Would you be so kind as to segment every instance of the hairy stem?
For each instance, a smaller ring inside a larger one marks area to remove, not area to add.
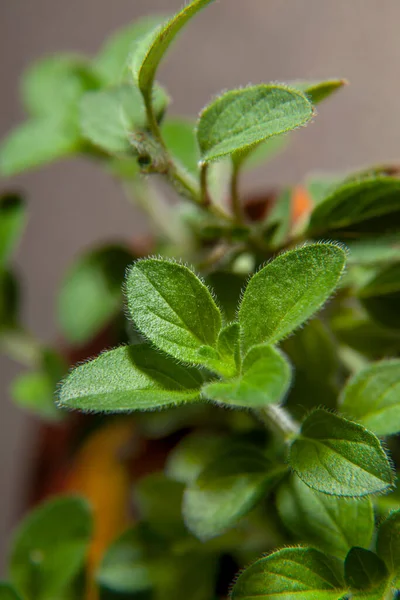
[[[300,428],[298,424],[284,408],[276,404],[272,404],[265,407],[261,412],[261,416],[263,421],[269,429],[276,433],[287,442],[299,434]]]

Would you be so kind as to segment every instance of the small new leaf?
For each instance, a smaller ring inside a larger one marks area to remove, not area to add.
[[[221,314],[213,299],[209,290],[191,270],[185,266],[174,262],[158,259],[147,259],[136,262],[129,271],[126,282],[126,293],[129,312],[140,331],[159,348],[177,359],[196,364],[204,363],[198,351],[205,346],[215,348],[221,325]]]
[[[358,497],[386,491],[393,485],[394,477],[390,464],[379,440],[374,434],[360,425],[318,408],[308,416],[303,423],[300,436],[293,443],[290,450],[289,462],[292,468],[304,483],[317,491],[336,496]]]
[[[61,598],[63,593],[76,577],[83,566],[92,533],[92,523],[91,516],[87,503],[82,499],[71,497],[65,497],[52,500],[40,506],[23,521],[18,529],[13,542],[10,563],[10,571],[11,581],[26,600],[54,600],[54,598]]]
[[[398,577],[400,576],[400,510],[391,512],[388,517],[381,525],[378,532],[377,545],[377,552],[380,557],[385,563],[390,572]]]
[[[286,548],[257,561],[240,575],[232,591],[231,600],[252,600],[256,598],[260,600],[288,600],[294,598],[298,600],[341,600],[345,594],[346,589],[342,578],[340,562],[333,558],[325,555],[319,551],[311,548]]]
[[[351,588],[357,590],[371,590],[381,585],[388,580],[388,572],[384,563],[375,553],[360,547],[354,547],[349,552],[345,561],[345,577],[346,581]]]
[[[184,493],[183,512],[186,525],[198,538],[205,540],[221,534],[251,510],[268,490],[276,484],[286,471],[285,467],[273,465],[260,451],[252,448],[240,447],[235,450],[223,453],[206,467]]]
[[[282,484],[279,489],[277,496],[277,507],[284,524],[298,539],[311,545],[331,555],[343,559],[354,545],[369,548],[374,530],[374,515],[372,503],[369,498],[353,499],[330,496],[313,490],[302,482],[298,477],[294,476],[291,480]]]
[[[202,377],[197,370],[179,365],[170,358],[145,344],[119,348],[103,353],[97,358],[74,369],[61,385],[59,393],[59,406],[93,412],[118,412],[140,410],[151,410],[172,405],[176,405],[199,399]]]
[[[309,81],[299,81],[291,82],[290,85],[298,89],[309,97],[311,101],[314,105],[321,102],[340,89],[348,83],[345,79],[333,79],[331,80],[307,82]]]
[[[156,29],[155,32],[145,37],[145,46],[139,49],[141,61],[138,63],[134,56],[134,74],[137,79],[139,87],[148,102],[151,98],[153,85],[158,67],[163,57],[176,37],[184,26],[203,8],[215,0],[194,0],[165,24]]]
[[[260,345],[251,348],[243,362],[241,374],[232,379],[219,382],[212,382],[203,386],[202,395],[222,404],[247,408],[259,408],[272,403],[280,403],[284,398],[291,383],[291,367],[285,357],[277,350],[271,346]]]
[[[212,103],[201,113],[197,131],[197,137],[200,149],[202,162],[206,163],[221,159],[225,156],[232,156],[235,162],[240,162],[240,154],[247,154],[250,149],[271,137],[282,134],[306,124],[313,117],[313,108],[308,99],[300,92],[282,85],[262,85],[229,91]]]
[[[308,319],[320,308],[333,292],[338,284],[345,266],[346,254],[343,249],[332,244],[311,244],[293,250],[279,256],[251,278],[243,296],[239,311],[239,320],[241,328],[242,351],[244,355],[253,345],[263,343],[273,344],[284,338]]]
[[[393,359],[380,362],[371,365],[356,374],[349,382],[344,389],[341,396],[341,410],[378,435],[384,436],[394,434],[400,431],[400,360]]]

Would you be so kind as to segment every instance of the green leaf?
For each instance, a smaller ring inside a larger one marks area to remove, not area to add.
[[[308,416],[302,424],[301,435],[293,443],[290,450],[289,463],[296,473],[305,484],[317,491],[336,496],[358,497],[386,491],[392,486],[394,481],[391,466],[379,440],[374,434],[360,425],[318,408]]]
[[[291,380],[291,366],[282,354],[272,346],[260,345],[251,348],[243,362],[241,374],[233,379],[220,382],[212,382],[205,385],[202,391],[202,395],[219,403],[246,408],[259,408],[269,404],[282,402],[289,388]]]
[[[166,466],[166,473],[168,477],[184,484],[190,484],[194,482],[200,474],[203,469],[212,461],[218,451],[223,449],[224,441],[224,437],[210,432],[195,432],[186,436],[172,451],[169,455]]]
[[[199,170],[198,164],[200,159],[200,154],[195,133],[195,124],[188,120],[178,119],[168,119],[162,125],[161,130],[162,136],[169,152],[188,172],[197,177]]]
[[[85,500],[75,497],[62,497],[50,501],[40,506],[28,515],[19,527],[13,541],[10,562],[10,571],[11,581],[26,600],[52,600],[59,597],[73,581],[83,567],[92,533],[92,521],[88,505]]]
[[[400,509],[391,513],[385,521],[380,526],[378,531],[377,546],[377,552],[380,557],[385,563],[389,571],[397,576],[400,576]]]
[[[342,578],[340,563],[333,558],[326,556],[313,548],[285,548],[257,561],[243,572],[239,577],[232,591],[232,600],[252,600],[256,598],[260,600],[290,600],[294,598],[298,600],[340,600],[345,594],[345,586]]]
[[[289,131],[306,124],[313,117],[313,109],[311,104],[304,95],[296,90],[280,85],[263,85],[229,91],[206,107],[200,116],[197,132],[197,137],[203,163],[211,162],[230,155],[236,160],[235,156],[246,152],[253,147],[269,138]]]
[[[318,104],[340,89],[348,83],[345,79],[331,79],[333,80],[317,81],[294,81],[289,84],[307,95],[313,104]]]
[[[26,222],[26,215],[25,204],[20,196],[7,193],[0,197],[0,266],[4,266],[7,262],[12,254],[16,245],[20,238]]]
[[[359,291],[359,296],[363,304],[373,319],[378,323],[391,329],[400,329],[400,314],[398,308],[400,300],[400,262],[385,268],[371,281]]]
[[[349,382],[344,389],[341,396],[341,410],[377,434],[382,436],[394,434],[400,431],[400,360],[387,360],[370,366],[355,375]]]
[[[31,116],[40,118],[57,115],[62,116],[76,114],[79,100],[86,91],[98,88],[99,83],[98,79],[85,58],[70,54],[57,54],[37,61],[27,70],[22,79],[22,98],[26,109]]]
[[[13,587],[9,584],[5,582],[0,582],[0,600],[22,600],[20,596]]]
[[[302,482],[298,477],[294,476],[291,480],[282,484],[278,490],[277,499],[277,508],[284,524],[298,539],[311,545],[331,555],[344,559],[350,549],[354,546],[369,547],[371,542],[374,529],[374,514],[371,499],[365,498],[355,500],[331,496],[314,491]]]
[[[197,370],[179,365],[167,356],[145,344],[119,348],[103,353],[97,358],[74,369],[61,386],[59,394],[59,407],[94,412],[118,412],[140,410],[151,410],[172,405],[176,405],[199,399],[202,377]]]
[[[120,83],[126,76],[126,72],[130,57],[142,38],[143,38],[165,21],[165,16],[161,15],[152,15],[140,19],[134,22],[113,34],[106,42],[92,64],[95,71],[101,79],[104,85],[114,85]]]
[[[208,289],[192,271],[184,265],[159,259],[148,259],[135,262],[127,275],[126,293],[129,312],[140,331],[155,345],[177,359],[196,364],[203,364],[198,351],[204,346],[215,347],[221,326],[221,314]]]
[[[142,96],[139,90],[134,84],[127,83],[98,91],[90,92],[84,95],[80,104],[80,122],[83,136],[96,146],[111,154],[131,154],[135,152],[130,142],[130,137],[133,132],[145,128],[147,122],[147,118]],[[165,92],[158,86],[154,89],[153,101],[157,118],[163,115],[169,100]]]
[[[26,170],[36,168],[44,164],[72,155],[80,150],[81,142],[80,136],[76,126],[55,115],[50,117],[38,118],[34,120],[27,121],[15,128],[3,142],[0,148],[0,173],[4,176],[15,175]]]
[[[205,467],[198,477],[185,491],[183,503],[183,512],[186,525],[198,538],[205,540],[219,535],[234,525],[257,504],[270,488],[274,486],[285,473],[285,467],[273,465],[262,453],[254,448],[243,446],[223,453],[217,458]]]
[[[344,250],[333,244],[323,243],[304,246],[281,255],[252,277],[244,293],[239,312],[239,318],[242,334],[242,350],[244,354],[254,345],[266,342],[272,344],[282,339],[312,316],[330,296],[338,284],[345,265],[346,257]]]
[[[348,182],[338,187],[323,201],[315,208],[311,216],[308,231],[309,236],[329,235],[344,238],[357,238],[363,235],[369,237],[387,232],[398,231],[400,222],[400,180],[392,177],[378,177],[373,179],[357,180]]]
[[[215,0],[194,0],[173,17],[165,24],[156,29],[153,33],[146,37],[143,47],[137,49],[138,57],[133,56],[134,66],[133,65],[134,74],[137,79],[139,87],[148,102],[151,97],[153,85],[160,62],[174,40],[184,26],[203,8]]]
[[[122,286],[126,269],[133,259],[132,253],[126,248],[119,246],[108,246],[85,253],[77,260],[67,272],[61,284],[58,300],[58,317],[63,333],[72,344],[84,344],[94,337],[122,308]]]
[[[346,581],[351,588],[357,590],[370,590],[381,585],[388,579],[388,573],[384,563],[375,553],[360,547],[354,547],[349,552],[345,561],[345,577]]]

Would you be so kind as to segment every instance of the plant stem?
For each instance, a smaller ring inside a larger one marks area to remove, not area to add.
[[[233,163],[230,192],[231,192],[231,200],[233,213],[238,224],[243,224],[244,220],[244,217],[241,204],[239,190],[239,169],[237,165]]]
[[[172,183],[179,190],[177,191],[187,196],[193,201],[198,204],[202,204],[201,192],[200,187],[194,178],[184,169],[179,164],[175,163],[170,155],[163,138],[161,132],[159,125],[155,116],[151,100],[146,95],[145,102],[147,118],[149,128],[154,138],[160,145],[165,155],[167,166],[167,174]]]
[[[299,434],[300,428],[298,424],[284,408],[278,405],[272,404],[264,408],[261,412],[261,416],[263,421],[273,432],[277,433],[287,442]]]

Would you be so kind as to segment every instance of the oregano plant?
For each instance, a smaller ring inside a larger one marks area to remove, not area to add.
[[[213,0],[194,0],[175,15],[145,17],[113,35],[94,57],[61,54],[37,61],[22,77],[22,99],[28,118],[1,143],[0,170],[5,183],[0,200],[0,349],[27,367],[12,384],[11,395],[17,404],[40,417],[55,437],[68,439],[45,486],[36,491],[42,501],[23,518],[11,542],[6,580],[0,584],[0,600],[290,600],[393,600],[400,589],[400,494],[395,487],[400,458],[400,245],[400,177],[396,165],[379,166],[324,178],[312,175],[298,187],[286,187],[255,210],[240,187],[241,174],[284,150],[294,131],[316,118],[316,106],[344,86],[345,80],[269,82],[226,91],[207,104],[197,119],[169,117],[169,94],[157,80],[158,68],[175,39],[201,9],[212,10]],[[26,330],[20,317],[19,284],[11,259],[27,220],[27,206],[5,178],[74,154],[96,162],[120,182],[129,199],[148,215],[152,236],[147,248],[121,241],[88,250],[71,265],[61,283],[57,301],[58,322],[66,344],[50,348]],[[172,205],[166,201],[157,180],[168,182],[180,200]]]

